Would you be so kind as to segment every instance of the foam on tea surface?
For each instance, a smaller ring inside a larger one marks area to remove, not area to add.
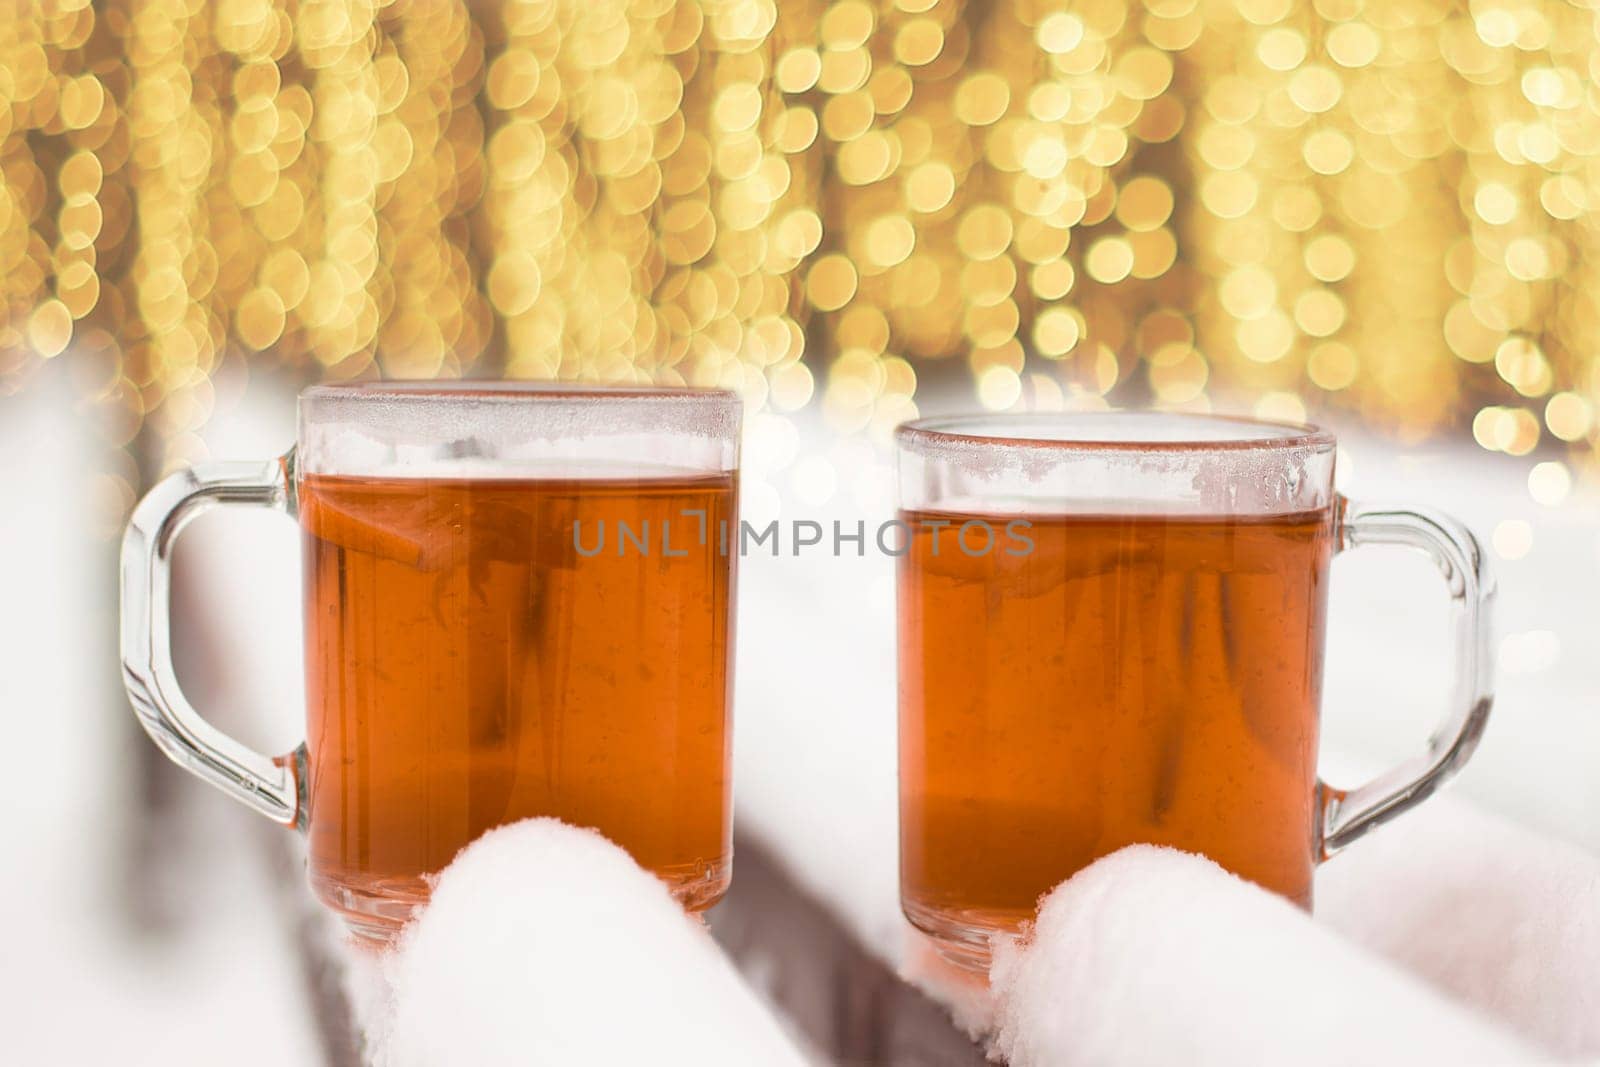
[[[348,431],[324,436],[317,445],[302,452],[302,470],[370,477],[460,479],[488,479],[649,480],[691,477],[707,470],[694,456],[687,455],[675,463],[671,448],[650,448],[646,437],[618,436],[601,449],[591,443],[566,440],[502,440],[473,436],[428,442],[386,441],[366,432]],[[646,461],[638,458],[641,453],[660,457]]]

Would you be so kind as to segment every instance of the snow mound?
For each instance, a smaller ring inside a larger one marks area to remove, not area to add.
[[[430,903],[402,936],[397,948],[378,963],[378,975],[352,975],[358,1004],[366,1018],[369,1053],[378,1067],[409,1067],[661,1063],[798,1065],[804,1062],[775,1019],[743,981],[701,924],[685,914],[663,885],[616,846],[592,832],[540,817],[496,829],[465,848],[439,877]]]
[[[1258,1064],[1338,1065],[1392,1063],[1539,1063],[1539,1053],[1315,923],[1296,907],[1194,855],[1154,846],[1131,846],[1098,861],[1047,894],[1028,938],[998,942],[990,977],[995,998],[994,1050],[1015,1067],[1123,1064],[1251,1065]]]

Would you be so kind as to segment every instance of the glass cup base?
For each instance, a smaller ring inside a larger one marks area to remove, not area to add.
[[[312,873],[310,880],[312,890],[323,904],[335,912],[352,935],[361,940],[383,944],[391,942],[419,908],[428,902],[429,884],[422,877],[342,879]],[[652,872],[665,883],[676,901],[688,912],[700,912],[715,904],[726,892],[731,880],[731,854],[711,863],[687,864]]]
[[[992,939],[997,936],[1016,934],[1031,916],[1019,913],[977,909],[966,909],[931,906],[908,898],[901,898],[902,913],[914,927],[929,938],[939,956],[962,970],[986,974],[992,961]]]

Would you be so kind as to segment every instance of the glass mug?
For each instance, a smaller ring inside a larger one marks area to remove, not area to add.
[[[390,382],[312,387],[299,396],[297,445],[283,459],[265,464],[205,463],[161,481],[136,508],[125,536],[122,561],[124,675],[139,721],[162,749],[184,767],[275,820],[307,832],[311,887],[359,935],[385,940],[427,896],[427,879],[485,829],[542,814],[598,829],[663,879],[686,908],[701,910],[721,897],[731,877],[730,660],[736,553],[722,552],[717,532],[737,520],[737,447],[742,405],[733,393],[716,391]],[[307,742],[272,760],[223,735],[188,704],[177,684],[171,658],[168,606],[171,546],[189,518],[216,504],[250,504],[296,514],[303,534]]]
[[[1378,824],[1420,802],[1464,764],[1477,744],[1492,702],[1487,622],[1493,588],[1478,544],[1460,523],[1426,511],[1354,505],[1333,491],[1335,438],[1317,428],[1214,416],[1120,413],[993,415],[915,421],[896,432],[901,511],[910,541],[898,574],[900,862],[902,911],[953,961],[975,967],[987,962],[990,937],[1032,917],[1039,896],[1095,859],[1131,843],[1156,843],[1204,853],[1224,867],[1310,908],[1314,866]],[[1411,546],[1429,553],[1443,572],[1456,613],[1457,688],[1446,720],[1422,755],[1351,791],[1324,786],[1316,773],[1327,575],[1333,552],[1376,542]]]

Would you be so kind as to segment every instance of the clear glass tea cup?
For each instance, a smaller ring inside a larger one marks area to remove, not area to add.
[[[737,449],[742,404],[732,392],[644,388],[588,388],[488,382],[390,383],[316,386],[300,394],[297,444],[283,458],[262,464],[209,462],[170,476],[134,510],[122,549],[122,652],[127,689],[142,726],[174,761],[265,815],[307,833],[311,885],[358,935],[387,939],[427,897],[427,879],[484,830],[524,817],[546,815],[600,830],[664,880],[686,908],[706,908],[725,892],[731,871],[730,714],[735,561],[718,531],[737,522]],[[190,518],[217,504],[265,507],[297,517],[302,533],[307,742],[286,755],[269,759],[212,727],[185,699],[173,668],[169,608],[170,564],[174,544]]]
[[[1420,802],[1463,765],[1476,747],[1491,705],[1491,660],[1487,652],[1492,585],[1482,550],[1462,524],[1428,510],[1354,504],[1334,492],[1334,435],[1312,427],[1213,416],[1121,413],[983,415],[911,422],[897,431],[901,513],[910,546],[899,562],[899,754],[901,898],[905,915],[959,963],[983,965],[992,935],[1031,919],[1038,897],[1098,857],[1132,843],[1157,843],[1203,853],[1235,872],[1309,908],[1314,867],[1369,830]],[[1316,770],[1329,562],[1335,552],[1365,544],[1404,544],[1429,554],[1440,569],[1453,603],[1457,681],[1445,720],[1419,756],[1352,790],[1324,785]]]

